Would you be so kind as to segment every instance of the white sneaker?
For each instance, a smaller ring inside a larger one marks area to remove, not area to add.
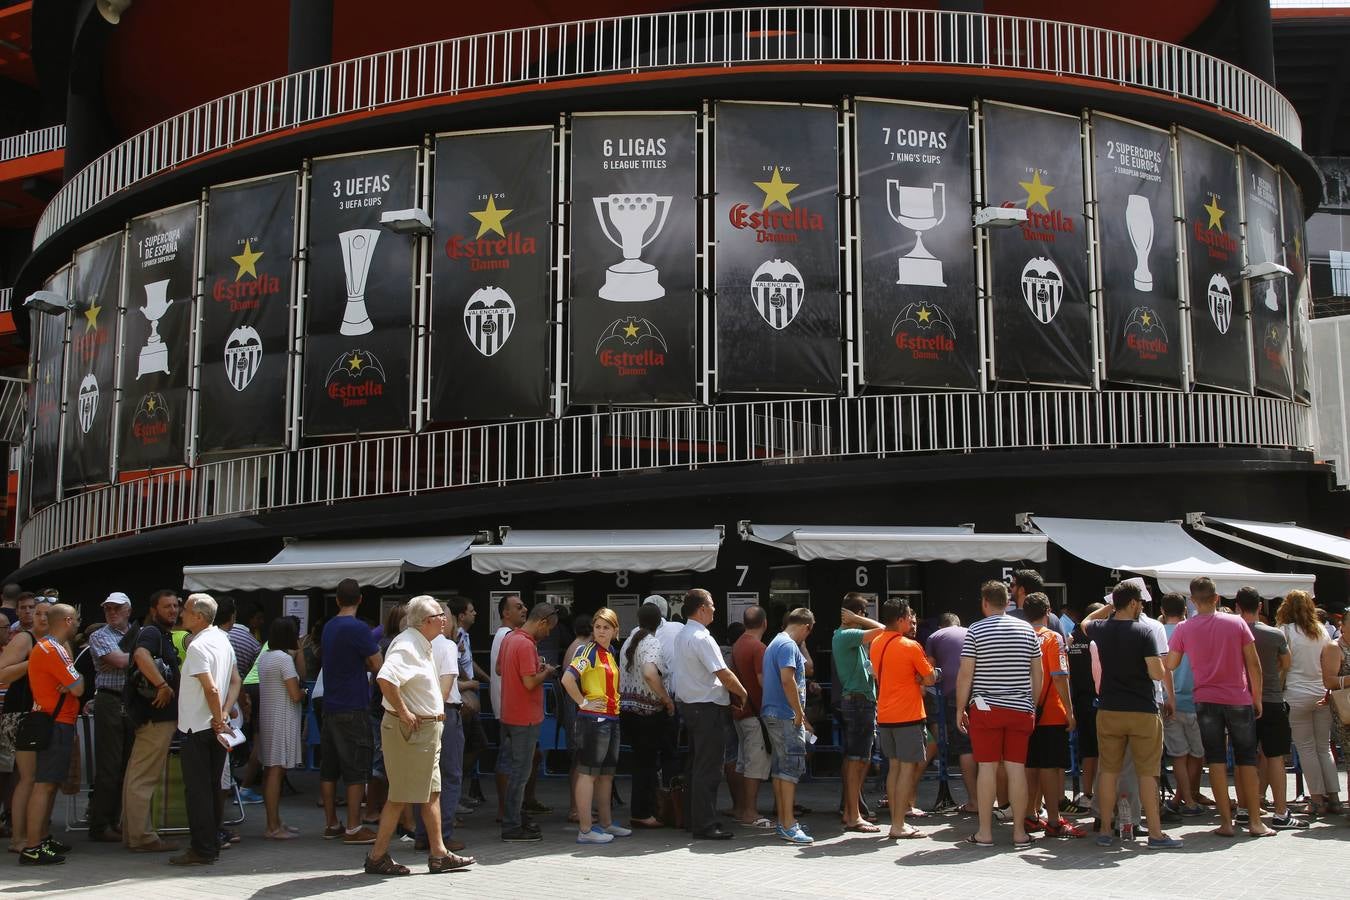
[[[598,826],[592,826],[591,830],[586,832],[578,832],[576,843],[581,844],[605,844],[614,841],[614,835],[601,830]]]
[[[608,826],[605,826],[602,830],[606,833],[615,837],[624,837],[631,836],[633,832],[631,829],[613,823]]]

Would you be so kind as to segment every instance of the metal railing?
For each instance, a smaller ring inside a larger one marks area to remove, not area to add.
[[[787,464],[815,460],[984,451],[1129,446],[1243,446],[1306,450],[1312,443],[1308,408],[1288,401],[1239,395],[1145,391],[1043,391],[937,393],[731,403],[705,406],[619,410],[367,439],[234,459],[163,472],[86,491],[40,510],[23,525],[20,543],[24,562],[73,546],[155,528],[299,507],[429,492],[718,465]]]
[[[0,139],[0,162],[39,154],[65,147],[66,137],[66,126],[62,124],[31,131]]]
[[[806,6],[706,10],[639,15],[550,24],[463,37],[378,53],[279,78],[203,104],[141,132],[92,162],[65,185],[44,211],[34,234],[34,249],[97,204],[132,185],[208,154],[314,122],[429,98],[457,96],[512,85],[539,84],[592,76],[685,68],[831,64],[940,65],[1035,72],[1134,87],[1190,100],[1243,118],[1299,146],[1302,128],[1293,106],[1270,85],[1239,68],[1214,57],[1165,42],[1089,26],[1018,17],[959,12]]]
[[[23,379],[0,375],[0,444],[6,444],[16,447],[23,441],[24,419],[28,382]]]

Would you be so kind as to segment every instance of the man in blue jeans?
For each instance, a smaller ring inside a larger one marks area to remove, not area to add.
[[[814,839],[803,831],[794,814],[795,787],[805,771],[807,734],[813,730],[804,713],[805,697],[805,659],[800,646],[814,626],[814,616],[808,608],[797,608],[787,614],[783,630],[770,643],[764,655],[761,718],[767,730],[772,750],[771,779],[777,806],[777,834],[780,839],[797,844],[812,844]]]
[[[522,807],[543,717],[543,683],[555,676],[558,667],[546,663],[538,652],[538,641],[549,634],[557,621],[557,613],[551,605],[542,602],[531,609],[524,625],[504,637],[496,665],[497,672],[501,677],[501,697],[499,754],[503,754],[508,778],[502,822],[501,840],[511,842],[536,842],[542,839],[540,829],[524,817]]]
[[[870,603],[862,593],[852,592],[845,595],[841,604],[841,627],[835,631],[831,642],[832,656],[841,686],[840,710],[844,728],[844,758],[842,776],[842,821],[847,832],[878,833],[880,829],[866,820],[860,810],[861,789],[871,760],[876,727],[876,685],[868,655],[868,645],[884,631],[880,623],[863,617]]]

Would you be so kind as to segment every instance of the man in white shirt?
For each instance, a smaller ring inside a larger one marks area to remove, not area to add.
[[[439,803],[441,814],[441,833],[447,849],[453,853],[464,849],[464,844],[453,839],[454,821],[461,794],[463,757],[465,737],[461,713],[463,705],[459,685],[460,663],[459,645],[454,636],[458,628],[457,622],[448,605],[443,603],[442,607],[446,614],[442,632],[432,639],[431,648],[445,702],[439,766],[441,779]],[[425,822],[419,816],[416,829],[416,849],[423,849],[429,845]]]
[[[689,756],[687,764],[687,820],[695,837],[726,840],[734,835],[716,820],[715,799],[723,768],[725,737],[729,724],[731,697],[735,695],[737,707],[745,702],[748,692],[727,666],[717,643],[706,627],[714,620],[716,610],[712,597],[705,589],[693,589],[686,595],[682,609],[686,622],[673,645],[673,654],[670,658],[674,689],[689,739]]]
[[[213,625],[217,611],[217,602],[209,594],[195,593],[189,596],[182,610],[182,624],[190,634],[182,667],[178,703],[178,730],[186,734],[180,753],[182,777],[190,834],[190,848],[170,860],[175,865],[202,865],[214,863],[220,852],[219,836],[223,813],[223,795],[219,787],[226,756],[225,736],[233,733],[229,720],[229,712],[237,700],[241,685],[234,649],[225,633]]]

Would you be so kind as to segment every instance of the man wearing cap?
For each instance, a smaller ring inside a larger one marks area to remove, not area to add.
[[[130,655],[118,646],[128,632],[131,608],[131,601],[124,592],[111,592],[101,606],[106,624],[89,635],[89,646],[96,665],[95,693],[92,700],[96,753],[94,785],[90,803],[88,836],[90,840],[115,843],[123,842],[120,829],[123,776],[134,735],[123,705],[123,692]]]

